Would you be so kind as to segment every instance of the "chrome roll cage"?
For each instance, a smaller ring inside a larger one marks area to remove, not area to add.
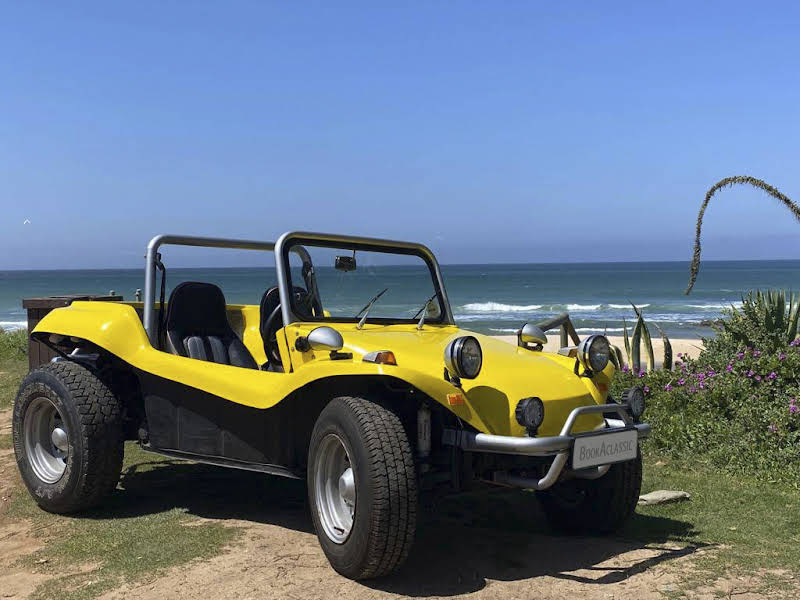
[[[283,322],[289,324],[303,320],[293,313],[290,292],[290,280],[288,260],[288,252],[292,252],[299,256],[310,279],[306,283],[310,292],[318,294],[310,255],[304,246],[293,242],[297,240],[317,242],[321,245],[328,243],[381,252],[403,251],[415,254],[423,258],[431,271],[436,289],[442,304],[442,323],[453,325],[454,320],[438,262],[431,250],[422,244],[374,238],[307,232],[286,232],[275,242],[168,234],[157,235],[147,244],[143,308],[143,325],[152,346],[158,347],[158,324],[156,318],[156,270],[160,259],[159,250],[162,245],[174,245],[264,251],[274,252]]]

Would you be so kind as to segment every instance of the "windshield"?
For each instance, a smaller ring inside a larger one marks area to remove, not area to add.
[[[355,250],[351,247],[316,246],[304,244],[314,270],[310,278],[309,270],[295,253],[289,252],[289,274],[294,291],[292,295],[293,313],[307,320],[351,321],[358,322],[366,317],[365,323],[418,322],[424,313],[426,323],[442,322],[442,306],[432,270],[422,256],[392,251]],[[313,295],[318,296],[320,310],[307,308],[314,304]],[[310,298],[306,302],[304,295]]]

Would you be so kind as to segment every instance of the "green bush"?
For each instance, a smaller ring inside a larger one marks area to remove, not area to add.
[[[624,372],[616,379],[613,392],[618,394],[625,388],[637,383],[644,386],[649,401],[645,419],[653,425],[651,441],[660,451],[680,457],[705,460],[720,468],[737,473],[755,475],[768,480],[782,480],[800,483],[800,339],[768,353],[752,347],[731,348],[725,344],[710,344],[695,361],[681,356],[674,371],[657,371],[649,374]]]
[[[11,360],[22,359],[27,356],[28,336],[25,330],[6,331],[0,328],[0,360]]]

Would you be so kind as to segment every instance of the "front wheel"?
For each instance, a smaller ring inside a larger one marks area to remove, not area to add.
[[[634,512],[640,494],[642,477],[642,467],[641,454],[639,450],[636,459],[612,465],[609,470],[603,477],[594,480],[576,479],[558,483],[548,490],[536,493],[551,525],[558,530],[574,533],[592,533],[607,534],[620,529]]]
[[[312,517],[320,544],[333,568],[347,578],[364,579],[385,575],[398,569],[407,558],[415,536],[418,497],[414,462],[408,438],[398,417],[390,410],[364,398],[340,397],[331,401],[321,413],[314,428],[310,444],[308,467],[308,488]]]

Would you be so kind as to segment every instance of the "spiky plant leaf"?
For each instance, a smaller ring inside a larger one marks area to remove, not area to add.
[[[673,364],[673,352],[670,340],[658,324],[654,322],[654,325],[659,332],[663,342],[664,352],[664,357],[663,361],[662,368],[666,370],[672,370]]]
[[[644,323],[643,319],[640,315],[633,329],[633,333],[631,339],[631,353],[630,364],[631,370],[637,373],[641,372],[640,348],[640,344],[642,335],[642,331]]]
[[[623,335],[625,351],[627,359],[628,365],[632,367],[632,359],[630,342],[628,333],[627,324],[625,318],[623,317]]]
[[[800,331],[800,295],[790,294],[790,303],[787,330],[787,337],[790,342],[794,340]]]
[[[642,316],[642,339],[645,348],[647,360],[647,369],[649,373],[655,370],[654,349],[653,350],[652,339],[647,324]]]
[[[612,346],[613,354],[615,355],[617,363],[617,368],[621,368],[625,364],[622,350],[618,346],[614,345]]]

